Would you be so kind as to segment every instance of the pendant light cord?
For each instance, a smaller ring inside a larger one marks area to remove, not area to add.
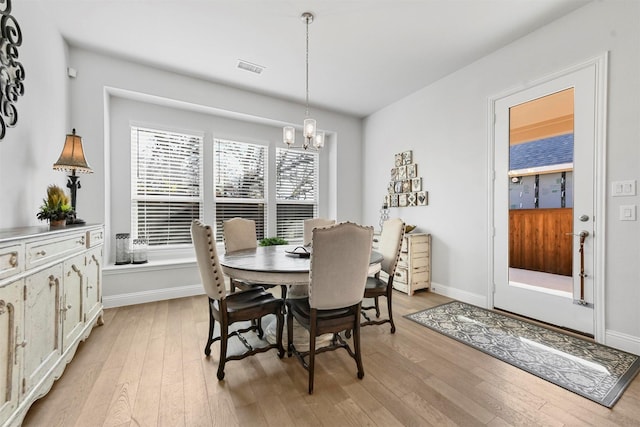
[[[310,17],[307,16],[306,19],[306,72],[306,105],[305,116],[308,117],[309,115],[309,23]]]

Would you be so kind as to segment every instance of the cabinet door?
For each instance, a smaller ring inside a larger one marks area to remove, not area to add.
[[[26,282],[26,298],[24,306],[24,339],[26,343],[23,353],[23,385],[21,395],[27,394],[46,374],[56,363],[61,353],[60,348],[61,343],[60,332],[60,305],[62,286],[62,264],[58,264],[27,277]]]
[[[83,254],[69,259],[64,262],[63,293],[60,310],[62,323],[62,352],[66,351],[70,344],[72,344],[82,331],[83,327],[83,303],[82,298],[85,279],[84,275],[85,267],[85,255]]]
[[[22,293],[25,283],[21,280],[0,288],[0,425],[10,416],[17,406],[19,395],[19,362],[21,354],[17,354],[24,343],[18,326],[21,322],[22,316]]]
[[[86,264],[85,271],[86,275],[83,308],[84,306],[84,322],[92,321],[102,310],[101,267],[102,269],[102,246],[89,251],[86,256]]]

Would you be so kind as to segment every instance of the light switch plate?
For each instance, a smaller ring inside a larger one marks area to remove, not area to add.
[[[623,221],[636,221],[636,205],[621,205],[620,208],[620,220]]]
[[[636,196],[636,180],[626,180],[624,181],[616,181],[612,182],[612,197],[631,196]]]

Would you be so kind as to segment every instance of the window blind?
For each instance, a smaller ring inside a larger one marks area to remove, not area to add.
[[[278,236],[288,240],[303,240],[303,221],[317,216],[318,195],[318,167],[319,157],[317,152],[301,151],[282,148],[276,148],[276,192],[277,214],[276,223]]]
[[[234,217],[242,217],[248,219],[253,219],[256,223],[256,231],[258,240],[265,237],[266,204],[267,184],[266,180],[268,155],[266,146],[241,142],[215,139],[214,144],[215,183],[216,235],[216,242],[223,242],[223,222]]]
[[[132,238],[147,238],[150,246],[161,246],[191,243],[190,228],[193,219],[202,219],[203,197],[202,193],[203,179],[201,155],[203,147],[203,136],[186,134],[131,126],[131,210]]]

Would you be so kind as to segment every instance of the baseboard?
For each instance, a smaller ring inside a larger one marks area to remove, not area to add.
[[[640,338],[630,335],[610,330],[605,330],[605,338],[606,342],[604,343],[608,346],[628,352],[636,355],[640,355]]]
[[[431,284],[430,291],[459,301],[478,306],[483,308],[487,308],[488,301],[486,296],[472,293],[438,283],[432,282]]]
[[[204,290],[201,284],[191,285],[178,287],[153,290],[108,296],[103,296],[103,302],[104,308],[111,308],[145,303],[171,299],[200,295],[204,294]]]

